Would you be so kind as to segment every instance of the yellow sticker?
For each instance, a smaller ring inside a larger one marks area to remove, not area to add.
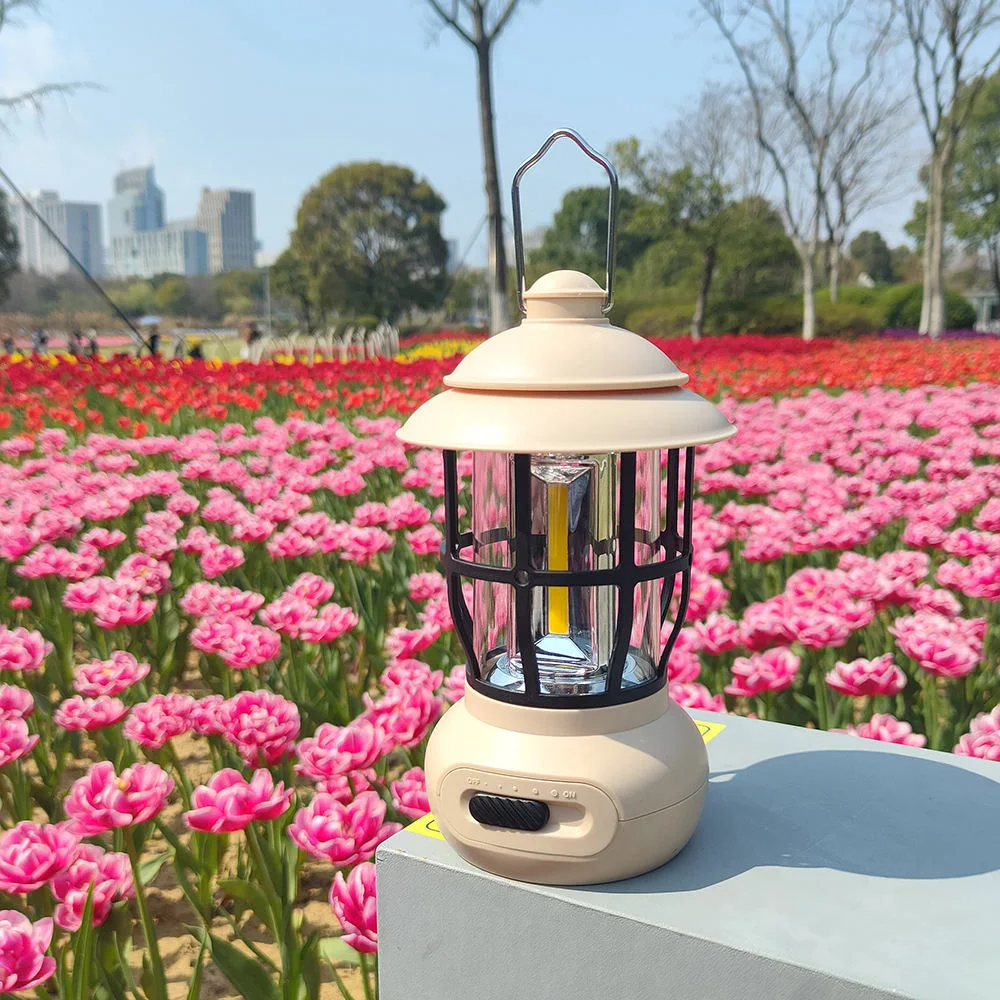
[[[416,833],[436,839],[445,840],[440,831],[435,817],[430,813],[428,813],[405,828],[406,832]]]
[[[703,740],[706,744],[721,732],[725,728],[725,724],[714,723],[697,720],[693,720],[695,724],[702,736]]]
[[[423,835],[434,839],[445,840],[437,824],[436,818],[429,812],[405,828],[406,832]],[[724,724],[706,722],[698,720],[694,720],[697,727],[702,736],[704,742],[707,743],[720,733],[725,728]]]

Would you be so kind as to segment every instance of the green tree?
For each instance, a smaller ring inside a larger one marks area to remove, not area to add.
[[[191,309],[191,302],[186,281],[179,277],[171,277],[162,282],[153,294],[153,303],[156,310],[161,313],[172,316],[190,315]]]
[[[271,289],[274,296],[287,302],[306,331],[313,331],[313,306],[310,298],[308,276],[300,258],[292,248],[287,248],[275,261],[271,268]]]
[[[140,316],[151,311],[156,308],[154,297],[154,290],[152,284],[147,281],[133,281],[115,296],[117,306],[128,316]]]
[[[624,173],[645,196],[635,209],[627,229],[634,234],[643,234],[656,246],[649,251],[644,265],[647,269],[651,266],[665,277],[667,272],[694,261],[699,273],[696,303],[691,323],[691,337],[697,342],[703,332],[708,309],[709,296],[718,261],[720,245],[725,238],[730,219],[727,213],[728,189],[717,170],[710,168],[698,170],[688,162],[673,170],[665,169],[654,157],[643,153],[634,137],[617,144],[616,153]]]
[[[462,267],[453,273],[450,285],[442,303],[446,320],[450,322],[467,322],[474,312],[483,308],[487,302],[488,284],[485,272],[480,269]]]
[[[951,219],[955,236],[975,250],[985,246],[988,256],[990,275],[996,293],[1000,298],[1000,71],[989,78],[976,96],[963,133],[957,144],[952,176]]]
[[[897,280],[893,267],[892,252],[879,232],[871,230],[864,230],[850,244],[849,251],[852,258],[857,261],[872,280],[879,284],[891,284]]]
[[[750,196],[728,205],[725,214],[725,234],[720,243],[717,279],[717,290],[720,298],[730,302],[793,292],[796,284],[801,263],[792,241],[785,230],[780,212],[762,196]]]
[[[570,190],[566,193],[550,227],[545,232],[541,246],[529,254],[529,280],[555,269],[573,269],[587,273],[604,284],[608,227],[608,189],[604,187],[584,187]],[[647,234],[632,232],[629,227],[639,199],[629,189],[619,191],[616,265],[625,270],[629,270],[651,241]]]
[[[310,299],[322,315],[335,310],[356,315],[369,314],[392,320],[414,306],[426,308],[439,304],[446,282],[447,247],[440,231],[440,217],[446,203],[426,180],[417,179],[409,168],[375,162],[361,162],[340,166],[327,173],[302,199],[291,244],[306,273]]]
[[[5,192],[0,191],[0,302],[5,301],[9,294],[10,279],[18,270],[19,243],[17,234],[10,216],[8,199]]]

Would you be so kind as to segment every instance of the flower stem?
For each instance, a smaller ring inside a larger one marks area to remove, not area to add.
[[[360,964],[362,976],[362,982],[366,1000],[375,1000],[375,995],[372,989],[367,953],[359,952]]]
[[[151,1000],[167,1000],[165,973],[159,949],[156,931],[145,895],[145,888],[140,877],[137,853],[131,828],[125,827],[125,841],[133,878],[136,904],[138,909],[152,974]]]

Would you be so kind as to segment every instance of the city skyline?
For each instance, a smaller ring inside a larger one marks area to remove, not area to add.
[[[228,188],[212,189],[203,185],[194,214],[170,220],[166,212],[166,193],[156,182],[154,164],[120,170],[112,179],[112,196],[102,205],[98,202],[75,202],[63,199],[56,190],[29,191],[25,197],[89,273],[94,276],[148,278],[165,272],[191,276],[250,269],[256,266],[255,192]],[[19,262],[22,269],[51,277],[74,270],[74,264],[32,211],[14,196],[9,203],[19,242]]]
[[[23,188],[53,187],[78,197],[101,179],[130,164],[155,161],[162,183],[177,203],[196,204],[203,183],[257,192],[257,236],[269,256],[285,247],[302,194],[327,171],[344,162],[371,159],[404,164],[429,181],[448,203],[442,228],[474,265],[485,261],[484,240],[472,240],[485,211],[473,59],[457,39],[438,32],[424,0],[394,0],[392,18],[380,18],[360,9],[335,10],[317,0],[301,0],[294,17],[278,18],[264,5],[180,1],[174,19],[154,21],[151,12],[121,0],[108,0],[107,16],[96,20],[65,0],[48,0],[47,19],[0,37],[0,89],[62,79],[92,79],[107,89],[80,92],[48,109],[43,126],[20,122],[5,166]],[[629,134],[654,142],[669,122],[692,108],[704,83],[734,83],[734,70],[715,32],[681,12],[639,0],[621,0],[612,17],[598,0],[545,0],[521,7],[496,47],[494,72],[500,167],[505,211],[509,213],[509,181],[516,166],[558,125],[573,125],[599,149]],[[525,229],[549,223],[566,189],[604,182],[599,170],[572,150],[556,147],[522,192]],[[926,151],[917,132],[900,144],[899,194],[867,215],[860,226],[882,229],[890,243],[900,242],[915,198],[917,169]],[[197,72],[179,72],[175,54],[180,50]],[[561,82],[538,91],[539,75]]]

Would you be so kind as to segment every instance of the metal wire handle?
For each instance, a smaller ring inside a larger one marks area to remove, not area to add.
[[[618,196],[618,175],[612,163],[587,143],[574,129],[561,128],[552,132],[537,151],[521,164],[514,176],[511,189],[515,259],[517,272],[518,300],[522,313],[526,312],[524,297],[525,287],[525,266],[519,188],[521,179],[528,169],[538,162],[560,137],[570,138],[587,156],[602,166],[609,179],[608,232],[607,236],[605,301],[602,310],[606,315],[613,305],[613,282],[615,262],[616,229]]]

